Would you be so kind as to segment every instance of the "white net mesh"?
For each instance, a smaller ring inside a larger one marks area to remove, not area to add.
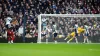
[[[55,15],[57,14],[53,15],[49,14],[51,15],[41,15],[40,17],[41,25],[40,23],[41,28],[38,29],[41,29],[41,32],[39,31],[41,33],[40,37],[41,35],[40,39],[41,37],[41,42],[46,42],[46,39],[48,39],[48,42],[54,42],[54,41],[56,37],[57,42],[65,42],[69,40],[70,38],[66,40],[63,40],[69,35],[67,34],[72,34],[70,33],[74,32],[74,27],[76,22],[77,22],[79,27],[83,26],[83,29],[84,27],[85,29],[84,24],[87,24],[89,28],[89,33],[88,37],[90,41],[95,42],[99,42],[100,40],[99,41],[100,38],[97,36],[100,36],[100,17],[97,15],[75,15],[77,16],[73,15]],[[77,37],[79,42],[83,42],[83,34],[85,33],[79,33],[81,34]],[[70,42],[74,42],[75,40],[74,39]],[[57,33],[57,37],[56,34],[55,33]]]

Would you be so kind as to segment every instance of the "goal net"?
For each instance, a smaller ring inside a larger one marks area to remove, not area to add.
[[[86,36],[84,36],[87,29],[85,27],[86,24],[88,27],[88,36],[87,36],[89,41],[92,42],[100,42],[100,14],[41,14],[39,15],[38,16],[38,43],[47,42],[54,42],[56,40],[58,42],[65,42],[69,41],[69,40],[72,42],[75,42],[75,39],[71,39],[71,41],[70,39],[72,37],[74,37],[76,35],[75,30],[75,26],[76,22],[78,26],[79,27],[83,26],[84,32],[82,32],[78,33],[78,36],[76,37],[79,43],[80,42],[84,42],[84,37]],[[70,37],[70,38],[69,38],[66,38],[69,36],[70,34]],[[74,31],[74,35],[73,33]]]

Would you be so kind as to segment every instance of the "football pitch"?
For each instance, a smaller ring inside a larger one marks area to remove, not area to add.
[[[0,56],[100,56],[100,44],[92,44],[94,43],[90,44],[70,44],[62,43],[56,44],[52,43],[46,44],[44,43],[40,44],[26,43],[16,43],[12,44],[4,43],[0,43]]]

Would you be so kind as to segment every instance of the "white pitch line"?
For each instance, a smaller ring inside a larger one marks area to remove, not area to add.
[[[100,51],[100,48],[99,50],[97,49],[87,49],[90,51]]]

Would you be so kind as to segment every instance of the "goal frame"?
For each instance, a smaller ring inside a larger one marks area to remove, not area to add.
[[[37,43],[41,43],[41,16],[47,16],[60,17],[100,17],[100,14],[42,14],[38,15],[38,36]]]

